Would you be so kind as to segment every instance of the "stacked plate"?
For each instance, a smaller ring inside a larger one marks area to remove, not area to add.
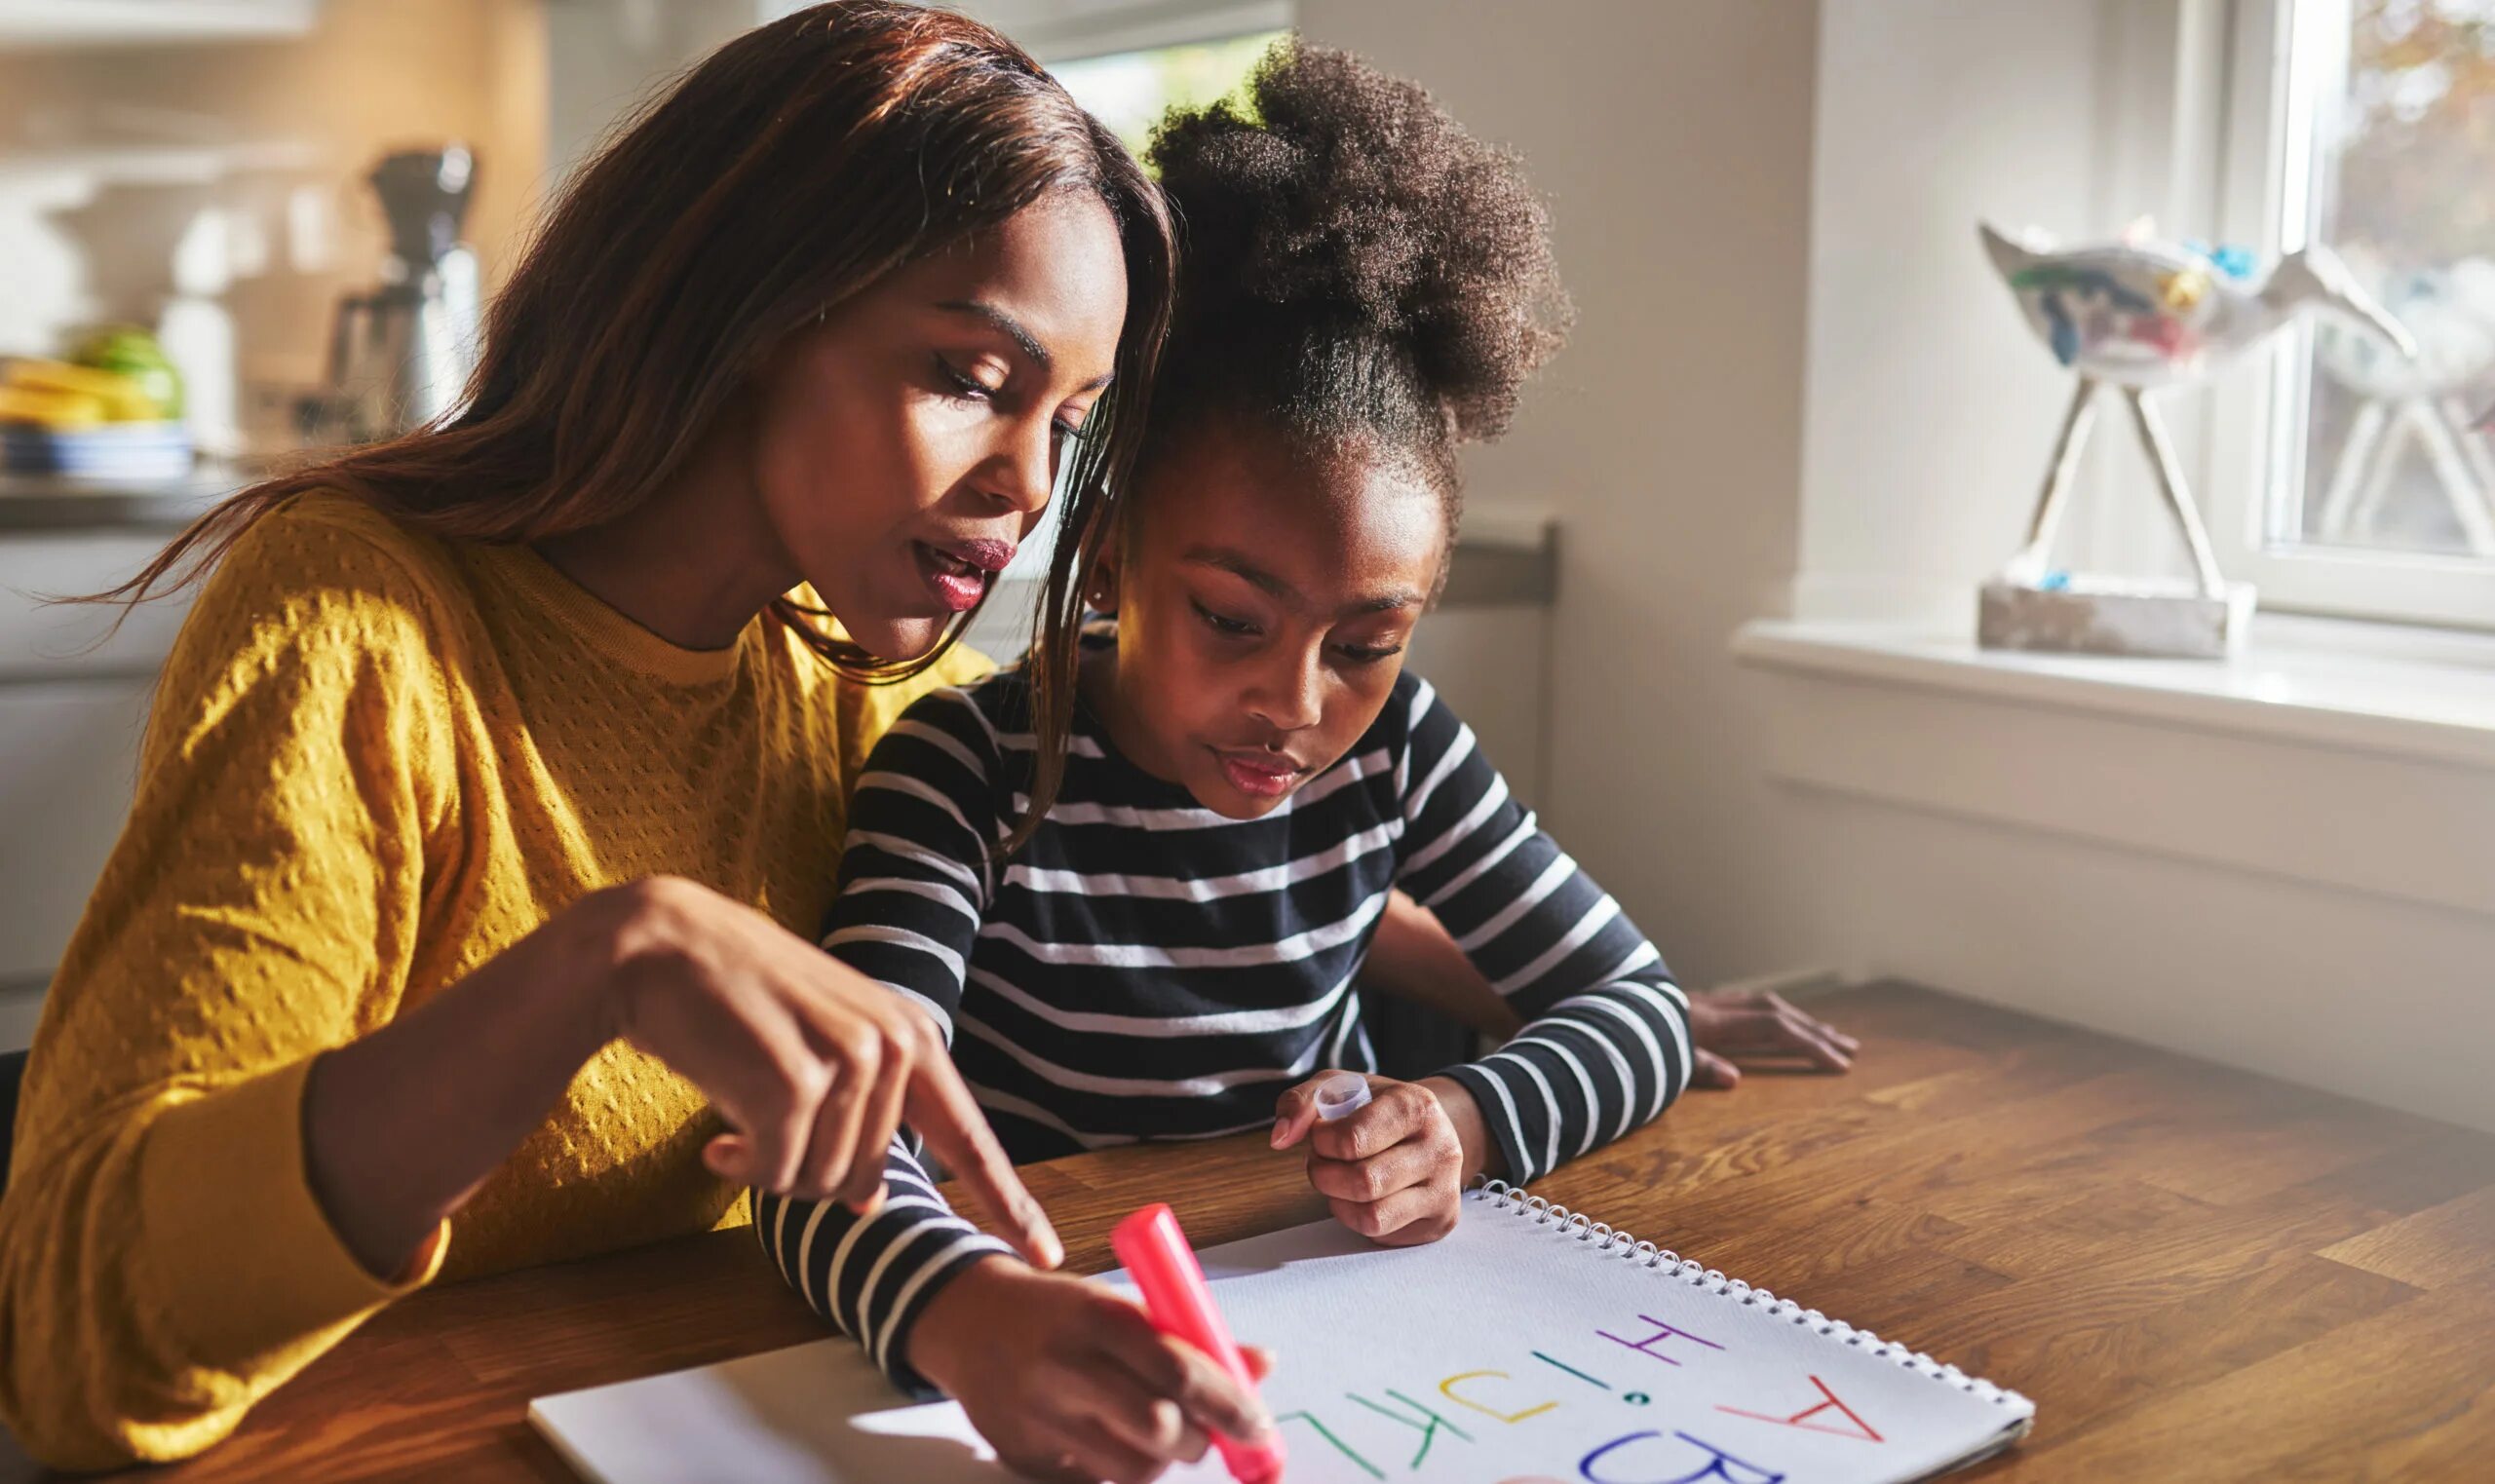
[[[195,450],[187,425],[178,421],[108,423],[84,429],[57,430],[26,424],[0,424],[0,467],[12,474],[44,475],[86,482],[160,481],[177,479],[191,472]]]

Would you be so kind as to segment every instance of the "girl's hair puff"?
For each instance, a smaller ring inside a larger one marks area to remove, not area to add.
[[[1456,506],[1455,448],[1501,436],[1515,414],[1521,383],[1559,348],[1572,313],[1555,269],[1546,212],[1523,179],[1516,157],[1470,135],[1417,85],[1387,75],[1351,55],[1286,37],[1262,58],[1239,97],[1166,117],[1146,152],[1178,221],[1183,247],[1173,331],[1165,349],[1144,459],[1207,417],[1237,417],[1321,448],[1360,441],[1372,453],[1417,460]]]

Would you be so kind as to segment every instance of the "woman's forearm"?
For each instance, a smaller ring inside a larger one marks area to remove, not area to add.
[[[428,1238],[544,1119],[581,1066],[610,1038],[600,991],[617,970],[623,926],[632,909],[630,888],[586,898],[469,975],[369,1035],[319,1056],[307,1081],[302,1113],[305,1159],[312,1189],[339,1237],[369,1272],[386,1280],[403,1271]]]
[[[882,1188],[883,1157],[902,1116],[974,1192],[1003,1235],[1038,1266],[1054,1266],[1062,1254],[1042,1211],[1019,1182],[926,1015],[756,910],[685,879],[655,877],[587,896],[476,972],[366,1037],[320,1056],[306,1087],[303,1140],[313,1192],[339,1237],[374,1275],[397,1276],[429,1237],[544,1119],[583,1063],[613,1039],[626,1039],[697,1085],[737,1139],[712,1139],[704,1162],[720,1179],[818,1199],[837,1196],[869,1204]]]

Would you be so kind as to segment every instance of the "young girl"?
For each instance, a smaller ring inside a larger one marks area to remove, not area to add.
[[[1443,581],[1457,518],[1457,445],[1503,432],[1522,379],[1555,348],[1563,309],[1541,212],[1510,160],[1464,133],[1419,91],[1339,54],[1286,42],[1256,71],[1246,110],[1220,106],[1166,122],[1151,153],[1184,235],[1178,304],[1131,502],[1096,549],[1091,604],[1115,618],[1088,633],[1062,792],[1017,854],[1001,848],[1023,812],[1033,741],[1027,681],[1018,672],[923,699],[893,728],[859,779],[827,949],[920,1007],[940,1028],[1006,1149],[1020,1161],[1141,1138],[1204,1138],[1270,1124],[1277,1149],[1310,1143],[1309,1178],[1347,1226],[1387,1244],[1431,1241],[1452,1230],[1464,1182],[1481,1171],[1526,1181],[1656,1117],[1684,1086],[1691,1063],[1686,1002],[1646,938],[1536,824],[1430,685],[1401,667],[1408,636]],[[1151,1335],[1132,1307],[1091,1284],[1035,1272],[944,1208],[920,1165],[896,1148],[879,1208],[758,1199],[760,1237],[803,1297],[906,1387],[932,1383],[957,1397],[1010,1464],[1051,1473],[1129,1479],[1202,1451],[1202,1429],[1259,1431]],[[1526,1023],[1497,1053],[1412,1084],[1371,1076],[1374,1101],[1348,1121],[1316,1126],[1311,1089],[1329,1071],[1376,1067],[1352,987],[1380,915],[1398,887],[1431,909]]]

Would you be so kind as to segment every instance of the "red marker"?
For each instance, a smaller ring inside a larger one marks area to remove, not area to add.
[[[1158,1202],[1129,1215],[1112,1232],[1112,1247],[1142,1294],[1146,1309],[1156,1327],[1209,1354],[1242,1389],[1254,1393],[1254,1381],[1209,1290],[1201,1269],[1170,1205]],[[1279,1437],[1260,1443],[1242,1442],[1216,1431],[1212,1440],[1238,1484],[1265,1484],[1281,1478],[1284,1455]]]

